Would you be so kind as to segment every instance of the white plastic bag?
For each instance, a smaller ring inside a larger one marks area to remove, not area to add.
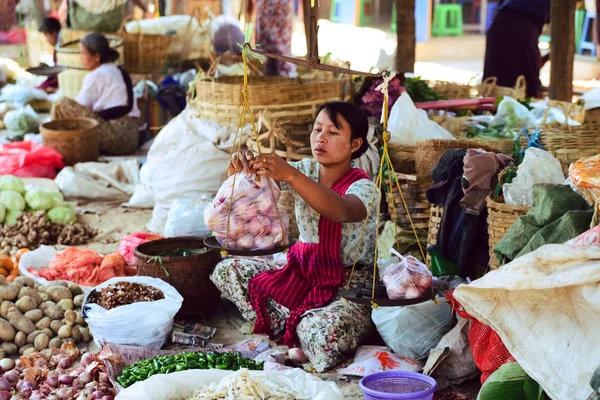
[[[225,248],[239,250],[267,250],[286,245],[288,241],[288,216],[276,210],[281,193],[276,183],[272,180],[264,176],[259,177],[255,175],[249,177],[244,173],[237,173],[226,180],[221,187],[215,198],[205,210],[204,219],[207,228],[212,231],[220,244]]]
[[[378,266],[380,278],[384,283],[389,298],[393,300],[404,299],[414,299],[420,297],[431,288],[433,277],[425,264],[411,256],[405,257],[400,254],[394,249],[390,247],[390,252],[397,257],[378,260]]]
[[[191,397],[199,385],[207,386],[213,383],[217,384],[227,377],[236,373],[231,371],[211,370],[189,370],[167,374],[159,374],[137,383],[119,392],[116,398],[118,400],[186,400]],[[249,371],[250,375],[270,384],[284,385],[288,389],[294,391],[299,399],[326,400],[343,400],[344,396],[335,383],[324,381],[299,369],[292,369],[283,371]]]
[[[510,205],[533,205],[533,185],[542,183],[553,184],[562,184],[565,180],[560,162],[548,152],[537,148],[530,148],[525,151],[524,158],[518,169],[517,174],[512,183],[503,184],[504,201]]]
[[[155,349],[160,349],[172,330],[174,316],[180,309],[183,299],[174,287],[159,279],[145,276],[138,276],[134,277],[117,277],[109,280],[96,287],[98,291],[110,285],[120,282],[131,282],[153,287],[163,291],[164,299],[151,302],[139,302],[107,310],[97,304],[89,303],[87,297],[82,307],[85,319],[94,338],[95,343],[99,346],[101,341],[117,344],[143,346]]]
[[[392,371],[419,372],[423,364],[415,360],[398,355],[392,353],[389,348],[381,346],[358,346],[353,364],[345,368],[337,370],[338,374],[350,376],[358,376],[363,377],[377,372]]]
[[[211,235],[211,231],[206,226],[204,222],[204,213],[206,208],[210,203],[210,198],[206,195],[202,195],[202,197],[196,201],[185,199],[178,199],[174,201],[169,211],[165,227],[164,236],[169,237],[197,236],[202,237],[207,237]]]
[[[548,115],[546,116],[547,108],[548,110],[549,99],[545,98],[547,99],[536,102],[530,103],[531,108],[532,108],[531,112],[535,119],[535,126],[540,127],[545,124],[559,123],[561,125],[565,125],[567,121],[566,120],[565,111],[559,107],[551,107],[548,111]],[[568,122],[568,126],[577,126],[582,125],[573,119],[569,115]]]
[[[372,319],[385,343],[397,354],[417,360],[427,356],[430,350],[436,346],[445,334],[451,330],[453,323],[453,317],[451,308],[447,299],[438,299],[438,305],[431,301],[405,307],[382,307],[372,310]]]
[[[490,128],[502,128],[507,131],[521,130],[523,128],[530,128],[535,127],[535,116],[531,113],[527,107],[510,97],[505,96],[498,106],[496,114],[490,124]]]
[[[48,286],[53,284],[53,282],[37,276],[28,271],[30,267],[40,271],[43,268],[47,268],[59,252],[52,247],[43,245],[37,249],[23,254],[18,265],[20,275],[33,279],[37,283],[44,286]],[[93,289],[93,287],[84,286],[75,282],[71,282],[81,287],[83,291],[87,293]]]
[[[425,111],[417,109],[414,104],[409,95],[405,92],[397,100],[392,107],[389,118],[388,129],[391,134],[390,143],[399,145],[410,146],[415,146],[417,141],[424,140],[437,139],[454,140],[455,138],[444,128],[429,119]]]

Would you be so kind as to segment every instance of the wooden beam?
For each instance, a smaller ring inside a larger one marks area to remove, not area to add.
[[[400,73],[414,72],[416,41],[416,37],[415,4],[415,0],[396,0],[397,25],[396,23],[397,39],[396,60],[395,64],[396,70]]]
[[[306,41],[307,55],[310,48],[310,44],[309,33],[311,31],[310,24],[310,16],[311,4],[311,0],[302,0],[302,4],[303,18],[305,30]]]
[[[551,0],[551,31],[550,60],[551,64],[550,85],[550,99],[572,102],[573,87],[572,85],[573,77],[573,69],[575,50],[574,35],[575,1],[569,0]]]

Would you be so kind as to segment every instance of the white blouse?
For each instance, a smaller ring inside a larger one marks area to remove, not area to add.
[[[107,63],[100,66],[86,75],[83,81],[83,85],[76,99],[76,102],[95,112],[100,112],[110,108],[127,105],[128,99],[127,92],[127,88],[121,72],[117,66],[113,64]],[[134,98],[134,104],[129,116],[137,118],[141,117],[141,113],[137,106],[137,102]]]

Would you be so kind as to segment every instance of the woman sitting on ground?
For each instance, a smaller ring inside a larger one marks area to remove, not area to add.
[[[84,78],[82,88],[75,100],[64,98],[55,105],[52,113],[53,119],[62,119],[86,117],[96,119],[99,123],[101,135],[101,150],[104,154],[113,155],[125,155],[135,153],[139,143],[140,112],[137,106],[133,91],[131,78],[125,69],[114,64],[119,59],[119,53],[110,47],[109,41],[99,33],[93,33],[86,36],[80,41],[82,64],[89,73]]]
[[[374,252],[376,222],[377,188],[364,171],[356,168],[352,160],[359,158],[367,149],[368,120],[358,108],[348,103],[332,102],[320,107],[310,139],[313,158],[289,164],[276,154],[264,154],[256,157],[250,152],[234,156],[227,175],[244,171],[273,178],[284,190],[293,190],[296,203],[296,218],[300,233],[299,242],[290,248],[287,254],[287,263],[258,258],[248,259],[229,258],[219,263],[210,278],[226,298],[234,302],[244,317],[254,323],[254,333],[272,336],[285,332],[281,342],[291,347],[300,346],[318,371],[327,370],[339,363],[347,353],[353,352],[370,328],[370,315],[368,307],[340,300],[337,293],[347,280],[349,270],[358,255],[358,264],[372,265]]]

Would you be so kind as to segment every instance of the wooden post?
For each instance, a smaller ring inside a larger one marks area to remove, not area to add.
[[[551,0],[551,34],[550,59],[551,63],[550,86],[550,99],[572,102],[573,90],[572,84],[573,78],[573,70],[575,50],[574,35],[575,1],[569,0]]]
[[[415,0],[396,0],[397,25],[396,23],[397,38],[396,61],[395,63],[396,70],[400,73],[414,72],[416,41]]]
[[[303,0],[302,3],[303,18],[305,30],[306,42],[307,54],[307,56],[310,48],[310,37],[309,39],[311,29],[310,16],[311,4],[311,0]]]

